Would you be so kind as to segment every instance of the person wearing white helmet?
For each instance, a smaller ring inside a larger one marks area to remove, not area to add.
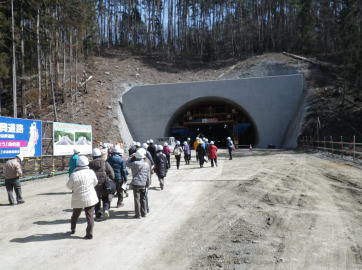
[[[197,149],[199,144],[200,144],[200,138],[198,137],[197,136],[193,144],[193,149],[195,150],[196,154],[196,161],[197,161],[199,160],[198,155]]]
[[[200,139],[199,142],[199,144],[196,150],[197,152],[198,157],[200,166],[200,168],[203,168],[203,165],[206,160],[207,162],[206,155],[205,143]]]
[[[157,150],[155,162],[155,167],[154,169],[158,177],[160,185],[161,190],[165,189],[164,188],[164,183],[165,185],[164,178],[166,177],[168,169],[168,164],[166,156],[163,152],[163,148],[162,145],[158,145],[157,148]]]
[[[215,146],[214,141],[211,141],[208,149],[208,154],[209,158],[211,161],[211,167],[214,167],[214,163],[217,168],[217,154],[218,148]]]
[[[131,169],[133,178],[131,183],[134,195],[135,214],[134,218],[146,217],[147,213],[147,209],[146,192],[150,184],[150,168],[147,162],[145,161],[146,157],[146,150],[142,148],[128,158],[126,165]]]
[[[234,149],[235,151],[235,147],[233,141],[232,142],[231,137],[227,137],[227,146],[229,154],[229,160],[232,160],[232,153]]]
[[[129,156],[130,156],[136,152],[137,151],[136,146],[136,142],[133,141],[130,148],[129,147],[128,152]]]
[[[22,193],[20,181],[20,176],[21,178],[23,174],[21,166],[21,162],[22,162],[24,158],[21,154],[19,154],[13,159],[11,159],[6,162],[4,166],[4,172],[5,184],[8,197],[8,200],[10,205],[14,205],[15,204],[13,196],[13,190],[15,190],[16,198],[18,204],[20,204],[24,203],[24,201],[22,197]]]
[[[151,139],[150,138],[148,149],[147,147],[147,151],[151,154],[152,158],[152,160],[155,160],[156,152],[156,147],[153,140]]]
[[[100,217],[108,218],[109,216],[110,203],[116,190],[116,183],[112,180],[114,180],[114,173],[113,169],[108,162],[103,159],[101,149],[95,148],[92,152],[93,160],[89,164],[89,168],[93,170],[97,176],[98,182],[95,188],[98,198],[98,202],[95,206],[96,221],[102,218]],[[101,210],[101,201],[103,204],[103,213]]]
[[[181,155],[183,152],[182,146],[180,145],[180,141],[176,141],[176,144],[174,148],[173,153],[175,157],[176,161],[176,165],[177,169],[179,169],[181,157]]]
[[[191,154],[191,150],[189,145],[186,140],[183,144],[183,148],[184,156],[185,164],[188,165],[190,164]]]
[[[68,171],[69,177],[70,175],[74,170],[77,167],[76,163],[77,165],[77,160],[79,156],[80,152],[79,149],[75,148],[73,151],[73,155],[71,157],[69,161],[69,169]]]
[[[123,152],[124,152],[119,145],[116,145],[113,150],[112,155],[106,161],[110,164],[114,171],[117,193],[117,207],[124,206],[123,201],[124,197],[122,193],[126,191],[127,175],[127,173],[124,161],[122,157]],[[126,196],[128,195],[126,192]]]
[[[80,156],[77,160],[77,167],[70,176],[69,180],[66,185],[72,191],[72,195],[71,206],[73,209],[73,213],[71,219],[71,234],[74,234],[75,232],[77,221],[83,209],[84,209],[86,217],[87,223],[86,234],[85,239],[93,239],[94,216],[94,207],[98,202],[98,198],[94,187],[98,184],[97,177],[93,170],[88,168],[89,162],[87,156]]]
[[[170,164],[170,157],[172,152],[170,147],[169,147],[167,142],[165,142],[163,148],[163,152],[166,156],[167,160],[167,164],[168,168],[169,169],[171,165]]]

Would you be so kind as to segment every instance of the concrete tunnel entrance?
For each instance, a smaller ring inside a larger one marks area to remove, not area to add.
[[[243,147],[248,147],[250,144],[254,146],[258,141],[258,136],[256,127],[254,122],[248,113],[242,108],[230,100],[217,97],[208,97],[206,98],[196,99],[186,104],[176,111],[176,112],[169,122],[167,129],[168,136],[174,137],[178,140],[185,141],[189,136],[193,141],[197,136],[202,135],[211,140],[219,147],[226,147],[226,138],[231,136],[236,146]]]

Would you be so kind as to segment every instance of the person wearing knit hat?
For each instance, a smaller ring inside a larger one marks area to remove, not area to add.
[[[142,148],[136,151],[136,153],[129,157],[127,161],[126,165],[131,169],[133,178],[131,183],[134,195],[135,214],[134,218],[146,217],[147,213],[147,206],[146,195],[147,189],[150,184],[150,168],[148,164],[145,160],[146,156],[146,150]]]
[[[94,211],[94,207],[98,202],[98,198],[94,187],[98,184],[97,177],[93,170],[88,168],[89,162],[87,156],[80,156],[77,160],[77,166],[73,172],[70,176],[69,180],[66,185],[72,191],[72,195],[71,206],[73,209],[71,220],[71,234],[75,233],[76,226],[79,216],[84,208],[87,222],[86,234],[85,239],[93,239],[94,216],[93,218]]]

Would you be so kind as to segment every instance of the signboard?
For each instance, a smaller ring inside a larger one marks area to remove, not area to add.
[[[10,158],[14,157],[19,154],[21,154],[25,157],[36,157],[42,155],[42,126],[41,121],[13,118],[4,117],[0,117],[0,158]]]
[[[53,122],[53,155],[57,156],[66,155],[72,155],[74,150],[75,149],[79,150],[81,154],[92,154],[92,125],[84,125],[68,123]]]

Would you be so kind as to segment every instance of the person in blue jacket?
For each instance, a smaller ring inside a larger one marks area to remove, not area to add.
[[[123,202],[123,195],[124,189],[122,188],[123,184],[127,182],[127,178],[126,171],[125,163],[122,157],[123,153],[125,152],[118,145],[114,147],[114,148],[111,155],[106,161],[110,164],[114,171],[116,184],[118,201],[117,202],[117,208],[124,205]]]
[[[73,152],[73,154],[69,161],[69,168],[68,173],[70,177],[71,174],[77,166],[77,161],[79,157],[80,151],[78,149],[74,149]]]

